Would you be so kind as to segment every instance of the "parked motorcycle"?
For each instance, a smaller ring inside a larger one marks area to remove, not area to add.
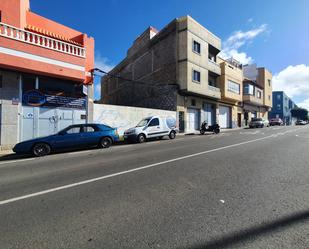
[[[220,133],[220,126],[217,124],[212,125],[208,125],[206,121],[205,121],[201,124],[200,133],[200,134],[204,135],[206,131],[207,132],[214,132],[212,133],[216,134]]]

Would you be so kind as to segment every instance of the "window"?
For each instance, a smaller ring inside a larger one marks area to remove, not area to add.
[[[159,126],[159,120],[160,119],[156,118],[150,121],[152,122],[149,123],[149,127],[158,126]]]
[[[2,22],[2,12],[0,10],[0,22]]]
[[[196,106],[196,100],[195,99],[191,99],[191,106]]]
[[[249,84],[245,84],[244,87],[244,94],[247,95],[254,95],[254,86]]]
[[[271,80],[268,79],[268,85],[271,86]]]
[[[277,100],[281,100],[281,95],[277,95]]]
[[[262,94],[261,91],[257,90],[257,96],[260,100],[262,98]]]
[[[271,100],[271,96],[269,94],[268,96],[268,100]]]
[[[66,133],[69,134],[76,134],[80,133],[80,127],[79,126],[77,127],[73,127],[67,130]]]
[[[200,82],[201,78],[200,77],[200,72],[195,70],[193,70],[193,81],[196,82]]]
[[[147,118],[142,120],[137,124],[136,128],[137,127],[142,127],[147,125],[150,120],[150,118]]]
[[[84,126],[83,131],[84,132],[88,133],[95,132],[96,131],[94,127],[92,126]]]
[[[281,110],[281,105],[279,104],[277,104],[277,110]]]
[[[201,47],[200,43],[199,43],[195,41],[193,41],[193,51],[199,54],[201,53]]]
[[[82,96],[81,95],[82,91],[80,86],[75,82],[48,77],[39,76],[39,90],[44,93],[50,95],[56,95],[60,96],[73,97],[77,98]]]
[[[210,86],[217,87],[217,78],[211,74],[209,74],[208,77],[208,85]]]
[[[238,94],[240,94],[240,84],[237,83],[232,81],[228,80],[228,91]]]
[[[36,89],[36,77],[32,75],[23,75],[22,78],[22,92],[24,93],[30,90],[32,90]]]
[[[0,75],[0,88],[4,87],[3,86],[3,77],[4,76]]]

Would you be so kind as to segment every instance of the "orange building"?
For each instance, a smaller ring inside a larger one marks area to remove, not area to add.
[[[31,12],[29,0],[0,0],[0,149],[8,149],[17,142],[40,136],[52,134],[70,124],[91,121],[93,102],[93,90],[91,72],[94,66],[94,39],[85,34]]]

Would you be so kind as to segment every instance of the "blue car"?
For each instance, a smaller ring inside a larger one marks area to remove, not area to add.
[[[68,127],[56,134],[45,137],[38,138],[26,141],[16,144],[13,150],[15,153],[22,154],[32,154],[38,157],[47,155],[54,151],[69,150],[74,149],[94,147],[107,148],[111,146],[114,142],[119,140],[117,129],[101,124],[81,124],[77,125],[72,125]]]

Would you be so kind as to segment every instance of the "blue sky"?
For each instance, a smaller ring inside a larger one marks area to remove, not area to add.
[[[298,103],[309,109],[309,0],[303,0],[236,0],[232,1],[220,0],[158,0],[154,1],[136,0],[129,1],[125,0],[91,0],[85,1],[65,0],[31,0],[31,11],[86,33],[96,39],[96,64],[108,69],[122,60],[135,38],[150,25],[155,27],[159,30],[176,17],[190,15],[212,32],[221,38],[225,55],[231,55],[245,62],[256,63],[260,66],[266,66],[274,75],[274,90],[284,90]]]

